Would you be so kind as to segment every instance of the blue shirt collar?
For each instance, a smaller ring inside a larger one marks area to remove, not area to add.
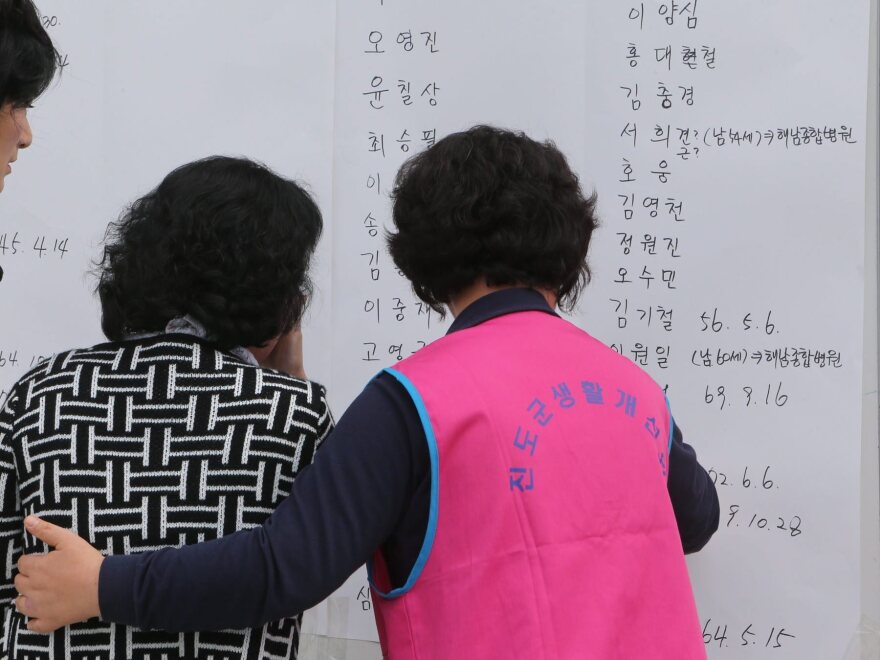
[[[529,311],[541,311],[549,314],[556,315],[542,294],[532,289],[522,288],[510,288],[490,293],[478,299],[465,308],[457,317],[448,330],[447,334],[472,327],[494,318],[508,314]]]

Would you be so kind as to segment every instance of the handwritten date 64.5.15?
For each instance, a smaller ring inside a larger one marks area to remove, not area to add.
[[[749,623],[747,625],[734,627],[726,623],[719,624],[710,619],[706,620],[702,631],[704,644],[709,647],[722,649],[732,647],[751,647],[776,649],[782,648],[785,643],[793,641],[797,637],[784,627],[772,626],[768,627],[764,625]]]

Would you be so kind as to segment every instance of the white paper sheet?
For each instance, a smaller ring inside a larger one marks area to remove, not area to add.
[[[676,418],[717,482],[722,511],[720,532],[690,566],[710,657],[841,658],[859,622],[859,478],[863,303],[864,171],[868,2],[816,3],[698,3],[696,16],[676,15],[671,27],[657,10],[670,4],[645,2],[643,22],[640,3],[627,3],[629,10],[593,11],[588,60],[606,59],[607,67],[588,67],[587,85],[595,90],[594,112],[588,113],[587,167],[596,179],[605,226],[594,248],[597,274],[582,321],[586,327],[642,363],[668,391]],[[627,62],[631,42],[641,57],[636,67]],[[637,142],[621,134],[627,125],[638,127]],[[682,47],[694,47],[696,58],[685,63]],[[619,268],[627,268],[630,284],[619,284]],[[655,218],[647,198],[660,200]],[[636,84],[641,107],[633,111]],[[661,60],[671,45],[672,62]],[[646,268],[656,280],[640,279]],[[665,320],[659,308],[674,311]],[[634,174],[625,176],[626,158]]]
[[[209,0],[138,2],[62,2],[46,0],[38,4],[68,65],[30,115],[35,137],[33,146],[22,153],[0,199],[0,261],[6,273],[0,285],[0,302],[5,308],[0,346],[4,356],[16,355],[17,364],[0,366],[0,390],[13,383],[39,355],[100,342],[99,311],[91,292],[96,281],[84,273],[101,253],[98,244],[106,227],[127,204],[154,187],[170,170],[191,160],[216,154],[243,155],[266,163],[283,175],[307,182],[328,220],[313,272],[317,292],[305,322],[307,368],[318,374],[329,373],[330,280],[333,64],[334,7],[323,2],[262,2],[259,11],[244,3],[225,3],[222,11]]]

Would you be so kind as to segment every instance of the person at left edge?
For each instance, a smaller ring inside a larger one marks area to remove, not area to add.
[[[27,114],[32,104],[45,90],[53,78],[57,68],[58,56],[50,38],[41,23],[38,11],[31,0],[0,0],[0,193],[4,187],[5,177],[12,172],[11,164],[17,160],[19,150],[30,146],[33,138]]]
[[[31,145],[33,137],[27,114],[31,105],[46,89],[55,75],[58,61],[58,55],[49,36],[43,27],[37,10],[31,0],[0,0],[0,193],[4,188],[6,176],[12,173],[12,164],[17,160],[19,150],[25,149]],[[0,266],[0,281],[4,275]]]

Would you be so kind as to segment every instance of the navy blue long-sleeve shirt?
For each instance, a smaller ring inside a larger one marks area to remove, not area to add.
[[[380,375],[355,399],[324,444],[313,465],[300,473],[289,496],[261,527],[202,544],[130,556],[108,556],[103,563],[98,586],[102,618],[143,628],[159,628],[171,631],[210,630],[256,626],[312,607],[329,595],[381,548],[394,588],[403,584],[413,567],[426,531],[429,505],[430,467],[425,435],[413,402],[400,384],[389,375]],[[669,460],[668,490],[685,552],[699,551],[718,528],[719,505],[714,485],[675,424]],[[466,308],[452,324],[449,333],[464,329],[504,314],[535,310],[554,313],[540,294],[526,289],[508,289],[485,296]]]

